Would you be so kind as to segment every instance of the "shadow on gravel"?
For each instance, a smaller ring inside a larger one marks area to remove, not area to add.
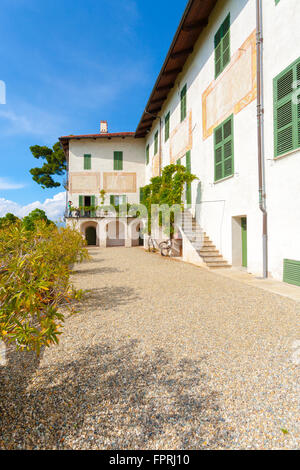
[[[132,341],[121,346],[116,344],[103,344],[74,351],[74,358],[39,370],[32,380],[26,391],[21,388],[15,397],[8,391],[15,376],[11,375],[5,387],[0,389],[1,401],[0,447],[6,449],[185,449],[230,448],[230,434],[218,408],[218,395],[209,388],[208,377],[201,372],[201,363],[205,358],[198,361],[184,360],[176,364],[161,350],[154,351],[151,355],[141,354],[138,342]]]
[[[83,303],[85,310],[101,310],[101,311],[113,309],[119,306],[126,305],[139,299],[139,297],[136,290],[132,288],[126,287],[120,287],[116,286],[114,287],[106,287],[88,290],[85,295]],[[79,308],[82,310],[81,304],[79,304]]]
[[[83,276],[88,276],[98,274],[104,274],[117,273],[121,273],[125,272],[116,268],[107,267],[103,267],[101,268],[92,269],[74,270],[72,274]]]

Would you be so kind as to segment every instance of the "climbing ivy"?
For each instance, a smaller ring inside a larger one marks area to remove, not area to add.
[[[185,184],[188,184],[198,178],[189,172],[183,165],[176,164],[171,164],[164,168],[161,176],[152,178],[149,185],[144,186],[142,189],[142,198],[141,203],[147,208],[148,216],[148,225],[147,230],[149,235],[151,232],[151,209],[152,205],[168,206],[170,208],[175,205],[178,205],[182,211],[184,207],[182,200],[183,193]],[[170,212],[170,217],[171,238],[174,233],[174,220],[175,216],[174,212]],[[159,221],[161,226],[163,221],[163,213],[160,213]],[[168,222],[165,218],[163,222]]]

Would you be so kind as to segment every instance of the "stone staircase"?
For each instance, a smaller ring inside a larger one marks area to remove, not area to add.
[[[216,247],[207,235],[201,228],[197,223],[195,218],[192,218],[189,213],[185,219],[184,217],[183,226],[183,230],[186,236],[198,254],[209,268],[215,269],[218,268],[230,268],[231,266],[222,256],[219,252]]]

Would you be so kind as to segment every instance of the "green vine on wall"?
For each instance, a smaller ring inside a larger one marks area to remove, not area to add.
[[[147,230],[149,235],[151,232],[151,209],[152,205],[157,205],[161,206],[165,205],[170,208],[175,205],[180,206],[182,212],[184,206],[182,200],[185,185],[193,182],[197,177],[189,172],[183,165],[176,164],[172,164],[167,166],[163,169],[162,176],[152,178],[149,185],[144,186],[141,190],[142,197],[141,202],[147,209],[148,215],[148,225]],[[174,233],[174,220],[175,216],[174,212],[168,213],[170,225],[171,238]],[[163,221],[163,213],[160,213],[159,222],[161,226],[163,222],[168,222],[165,218]]]

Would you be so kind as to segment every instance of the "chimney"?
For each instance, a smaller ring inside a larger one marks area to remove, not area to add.
[[[108,126],[107,121],[101,121],[100,124],[100,132],[101,134],[105,134],[108,133]]]

